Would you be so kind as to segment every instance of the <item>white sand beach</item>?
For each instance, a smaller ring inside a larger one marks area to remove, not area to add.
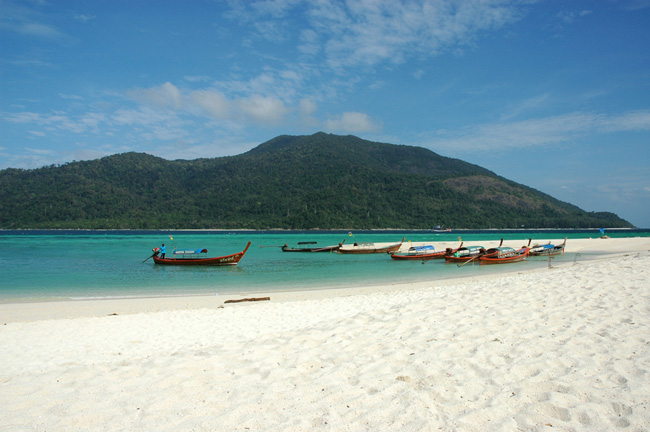
[[[550,268],[488,276],[341,290],[265,294],[272,300],[225,304],[226,296],[7,304],[0,305],[0,344],[3,353],[0,380],[0,431],[538,431],[650,431],[650,238],[569,240],[566,251],[584,254],[572,262]]]

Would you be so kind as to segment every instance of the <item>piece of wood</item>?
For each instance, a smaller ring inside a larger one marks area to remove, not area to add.
[[[232,303],[246,302],[261,301],[270,301],[270,297],[261,297],[257,298],[246,298],[240,299],[226,300],[223,304]]]

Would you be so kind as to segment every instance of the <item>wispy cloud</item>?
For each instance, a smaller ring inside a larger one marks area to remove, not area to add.
[[[572,140],[586,135],[636,131],[650,131],[650,111],[632,111],[623,114],[613,115],[577,112],[564,115],[510,122],[503,122],[478,125],[455,131],[442,131],[435,137],[430,140],[430,147],[453,149],[457,151],[488,151],[558,144]]]
[[[623,2],[622,1],[622,5],[623,9],[631,11],[635,11],[650,8],[650,0],[631,0]]]
[[[562,21],[567,24],[573,23],[577,18],[582,17],[589,15],[593,13],[591,10],[569,11],[563,10],[556,15]]]
[[[19,22],[21,23],[16,23],[10,26],[10,28],[19,33],[26,35],[41,37],[46,38],[58,38],[64,36],[62,32],[55,27],[50,25],[34,22]]]
[[[260,123],[269,124],[280,124],[289,110],[285,105],[283,101],[278,98],[272,97],[267,97],[260,95],[252,95],[252,96],[239,100],[237,104],[244,115]]]
[[[63,112],[56,112],[47,114],[31,112],[21,112],[17,113],[9,113],[1,114],[0,118],[11,123],[30,124],[43,127],[48,130],[55,130],[66,131],[76,133],[91,132],[98,133],[98,127],[105,121],[104,115],[99,113],[87,113],[77,116],[72,116]],[[34,131],[30,132],[34,135]]]
[[[84,100],[84,98],[78,95],[73,95],[61,93],[59,93],[59,95],[62,99],[77,100]]]
[[[66,37],[65,33],[55,26],[42,21],[40,16],[36,10],[29,7],[22,3],[10,1],[3,1],[1,6],[3,12],[0,16],[0,28],[26,36],[48,39],[58,39]]]
[[[369,132],[375,132],[382,128],[379,123],[375,123],[370,116],[364,113],[356,112],[345,112],[339,116],[328,120],[326,123],[326,130],[332,132],[356,133]]]
[[[502,114],[501,120],[504,121],[521,116],[521,115],[540,108],[546,105],[549,101],[551,99],[549,94],[543,94],[541,95],[535,96],[513,104],[506,108],[506,113]]]
[[[171,83],[167,82],[160,86],[144,89],[133,89],[126,93],[138,102],[157,108],[171,109],[198,116],[206,116],[216,120],[239,119],[261,125],[277,124],[283,121],[289,110],[282,99],[272,96],[267,96],[255,93],[244,97],[230,98],[220,91],[212,89],[208,89],[188,91],[183,91]]]
[[[248,22],[256,22],[258,36],[274,42],[280,41],[276,30],[269,32],[269,28],[282,28],[290,18],[289,11],[298,14],[307,27],[301,27],[299,36],[301,43],[299,49],[302,53],[315,55],[325,53],[327,64],[334,68],[345,68],[355,66],[372,66],[381,63],[400,63],[413,56],[434,56],[441,52],[471,43],[480,32],[497,28],[517,20],[522,16],[521,2],[496,0],[471,0],[455,2],[436,2],[423,0],[406,2],[396,2],[392,0],[362,1],[356,0],[323,0],[316,2],[293,0],[271,2],[263,0],[237,4],[230,16]]]
[[[147,88],[136,88],[126,92],[127,96],[131,97],[136,101],[159,108],[174,108],[179,109],[185,106],[185,97],[177,87],[169,82],[162,84],[163,85]]]
[[[75,14],[74,17],[74,19],[84,23],[92,21],[97,18],[96,17],[95,15],[87,14]]]

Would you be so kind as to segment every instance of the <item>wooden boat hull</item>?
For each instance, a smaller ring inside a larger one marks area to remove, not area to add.
[[[391,254],[391,259],[396,260],[423,260],[440,259],[444,258],[447,252],[443,251],[441,252],[437,252],[429,254]]]
[[[478,259],[480,256],[484,254],[485,250],[482,246],[469,246],[467,247],[460,247],[455,250],[448,250],[448,252],[444,257],[446,263],[462,263]]]
[[[486,254],[478,258],[480,265],[493,264],[502,264],[518,262],[523,261],[529,256],[529,248],[525,247],[524,248],[517,250],[515,254],[513,254],[506,256],[500,256],[497,254]]]
[[[280,248],[284,252],[331,252],[339,250],[343,243],[339,243],[338,245],[334,245],[322,247],[310,247],[294,248],[290,247],[286,244]],[[316,243],[315,241],[310,243]]]
[[[517,262],[525,260],[528,256],[528,254],[523,254],[516,256],[503,258],[481,257],[478,260],[481,265],[488,264],[501,264]]]
[[[537,246],[532,247],[529,253],[530,256],[553,256],[558,255],[564,253],[565,248],[566,244],[566,237],[564,241],[561,245],[555,245],[551,247],[545,248],[542,246],[543,249],[538,249],[541,247]]]
[[[459,263],[466,262],[472,260],[477,260],[480,256],[482,254],[475,254],[477,255],[469,256],[458,257],[452,256],[445,256],[445,262],[448,263]]]
[[[339,248],[338,251],[339,254],[369,254],[386,253],[395,252],[399,250],[404,242],[404,237],[401,242],[389,246],[377,248],[358,246],[354,246],[351,248]]]
[[[330,246],[318,248],[293,248],[285,246],[281,248],[283,252],[308,252],[306,253],[315,252],[327,252],[336,251],[341,247],[337,245],[338,246]]]
[[[243,251],[233,254],[219,257],[203,258],[161,258],[157,256],[153,256],[153,259],[156,264],[166,265],[195,266],[232,266],[237,265],[239,261],[243,258],[246,252],[250,246],[251,242],[248,243]]]
[[[448,248],[444,251],[428,253],[419,253],[421,254],[413,253],[391,253],[391,259],[396,260],[421,260],[442,259],[449,255],[453,254],[464,244],[461,242],[460,246],[455,249]]]
[[[343,254],[371,254],[384,253],[395,252],[399,250],[402,244],[396,244],[388,247],[382,248],[370,248],[364,249],[366,248],[352,249],[338,249],[338,253]]]
[[[560,247],[554,247],[556,248],[549,249],[539,252],[532,252],[528,255],[533,256],[553,256],[558,255],[564,253],[564,247],[558,248]]]

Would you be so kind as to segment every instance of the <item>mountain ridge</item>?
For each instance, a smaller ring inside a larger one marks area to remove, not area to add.
[[[240,155],[216,158],[171,161],[144,153],[129,152],[92,160],[30,170],[9,169],[0,171],[0,228],[113,228],[154,229],[177,228],[250,229],[384,229],[388,228],[425,229],[440,225],[463,228],[599,228],[633,227],[628,222],[611,213],[585,211],[524,185],[511,181],[477,165],[439,155],[422,147],[372,142],[353,136],[341,136],[319,132],[312,135],[275,137]]]

